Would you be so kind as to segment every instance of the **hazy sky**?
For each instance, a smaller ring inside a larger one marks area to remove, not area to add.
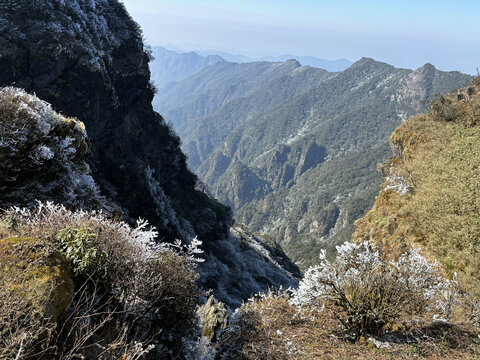
[[[204,0],[124,0],[125,5],[135,19],[142,27],[149,43],[153,45],[172,45],[187,50],[215,49],[243,55],[256,56],[289,54],[310,55],[326,59],[346,58],[355,61],[364,56],[387,62],[399,67],[416,68],[428,62],[443,70],[458,70],[476,75],[480,62],[480,0],[464,0],[460,2],[437,0],[372,0],[368,1],[350,0]]]

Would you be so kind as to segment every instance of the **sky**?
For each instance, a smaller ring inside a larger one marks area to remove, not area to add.
[[[460,2],[437,0],[371,0],[367,1],[351,0],[173,0],[123,0],[131,15],[142,27],[148,43],[186,51],[197,50],[215,50],[255,57],[272,55],[293,54],[300,56],[313,56],[324,59],[337,59],[344,58],[355,61],[363,57],[369,57],[400,67],[415,69],[428,62],[443,70],[456,70],[475,75],[480,67],[480,0],[464,0]]]

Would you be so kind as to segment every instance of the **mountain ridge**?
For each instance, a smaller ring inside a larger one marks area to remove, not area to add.
[[[211,55],[201,56],[195,52],[179,53],[157,46],[151,48],[152,59],[149,64],[151,71],[151,81],[153,81],[156,87],[163,88],[172,83],[183,79],[199,71],[205,67],[216,63],[225,61],[220,55]]]
[[[297,261],[303,262],[300,242],[309,242],[334,250],[333,244],[345,241],[353,230],[353,218],[360,216],[375,193],[374,187],[380,185],[380,178],[376,171],[376,163],[388,156],[388,136],[402,121],[425,108],[425,102],[436,94],[452,90],[472,78],[457,72],[442,72],[427,64],[416,70],[398,69],[391,65],[368,58],[363,58],[342,72],[332,73],[291,62],[281,65],[258,63],[213,65],[178,83],[159,96],[163,101],[165,118],[178,130],[189,165],[209,188],[213,195],[232,207],[238,220],[256,231],[271,234],[288,247],[286,252]],[[182,104],[182,91],[188,92],[191,102]],[[222,69],[234,67],[238,70],[233,77]],[[240,76],[251,76],[260,70],[258,80]],[[209,90],[203,90],[202,83],[209,84]],[[195,109],[205,110],[196,115]],[[353,205],[352,211],[345,210]]]
[[[291,54],[287,54],[275,56],[276,55],[252,57],[241,55],[237,55],[226,52],[211,50],[194,50],[198,53],[204,56],[212,54],[217,54],[226,60],[232,62],[240,63],[264,61],[273,62],[283,62],[289,59],[293,58],[299,61],[304,66],[310,66],[324,69],[331,72],[342,71],[353,63],[349,60],[344,58],[328,60],[312,56],[302,56]]]

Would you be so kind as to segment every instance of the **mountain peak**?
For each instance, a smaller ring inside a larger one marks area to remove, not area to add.
[[[431,64],[431,63],[427,63],[417,69],[416,71],[419,72],[433,72],[437,70],[434,65]]]
[[[378,61],[372,58],[364,57],[363,57],[357,61],[350,66],[347,70],[361,69],[370,71],[374,70],[378,70],[382,69],[386,70],[388,69],[393,70],[394,68],[393,66],[387,63]]]
[[[297,60],[293,58],[291,59],[289,59],[285,61],[284,62],[285,65],[292,66],[296,68],[300,67],[302,66],[300,62]]]
[[[368,64],[375,63],[376,61],[372,58],[366,57],[362,57],[362,58],[352,64],[351,67],[362,66]]]

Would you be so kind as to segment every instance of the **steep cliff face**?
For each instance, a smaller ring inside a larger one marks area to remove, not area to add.
[[[145,216],[159,227],[162,237],[170,239],[195,233],[203,238],[218,237],[225,233],[230,222],[228,210],[195,190],[196,178],[187,169],[184,156],[179,149],[179,141],[160,116],[153,111],[151,105],[153,94],[149,81],[148,55],[144,52],[140,28],[127,13],[123,5],[114,0],[82,1],[51,0],[43,2],[22,1],[2,2],[1,29],[0,85],[14,85],[35,93],[40,98],[52,104],[56,110],[77,118],[86,124],[92,144],[92,168],[95,178],[107,196],[122,205],[127,216],[134,218]],[[179,216],[175,222],[173,212]],[[202,227],[197,226],[202,218]]]
[[[384,179],[384,183],[372,209],[362,218],[356,222],[356,230],[353,236],[354,240],[361,241],[367,240],[383,245],[393,257],[411,247],[421,247],[426,254],[442,262],[450,276],[455,272],[459,272],[459,277],[465,288],[478,293],[478,274],[480,270],[479,251],[480,228],[478,221],[478,210],[480,206],[480,186],[478,181],[480,157],[480,83],[477,79],[475,84],[448,96],[439,96],[426,113],[411,118],[395,130],[390,139],[392,150],[394,156],[380,167]]]
[[[93,176],[102,190],[102,194],[120,206],[126,219],[146,218],[159,229],[159,239],[171,241],[178,237],[188,243],[196,234],[204,243],[205,257],[219,259],[222,251],[215,243],[221,240],[228,242],[232,238],[229,229],[233,222],[229,209],[202,191],[197,191],[197,177],[187,169],[185,155],[181,152],[179,139],[161,117],[152,108],[153,89],[150,83],[149,56],[144,49],[141,31],[126,11],[124,5],[116,0],[50,0],[44,1],[14,0],[0,2],[0,86],[14,85],[36,95],[51,104],[56,111],[76,118],[85,124],[91,144],[91,157],[89,161]],[[236,301],[248,296],[258,288],[236,284],[241,290],[235,293]],[[221,262],[227,268],[243,261],[241,251],[234,258]],[[217,282],[206,270],[202,272],[215,291]]]

